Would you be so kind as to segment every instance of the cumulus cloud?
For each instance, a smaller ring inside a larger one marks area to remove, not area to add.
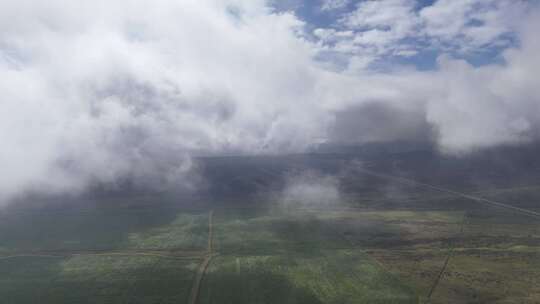
[[[152,180],[158,184],[181,184],[190,180],[191,154],[196,153],[211,153],[227,151],[263,151],[300,149],[321,133],[324,120],[317,117],[317,98],[313,91],[317,77],[311,62],[309,46],[294,33],[303,23],[290,13],[274,13],[261,1],[158,1],[149,6],[138,0],[84,2],[55,0],[46,3],[25,0],[1,2],[0,8],[0,90],[2,94],[0,130],[3,146],[0,159],[3,172],[0,183],[1,196],[9,196],[28,187],[38,187],[56,190],[79,188],[91,181],[111,183],[125,176],[141,181]],[[303,111],[309,101],[312,112]]]
[[[157,0],[150,6],[138,0],[102,1],[46,1],[17,0],[0,2],[0,137],[2,144],[0,151],[0,199],[8,199],[29,189],[49,191],[79,191],[92,183],[114,185],[125,178],[144,187],[191,187],[195,183],[193,155],[232,153],[273,153],[299,151],[321,141],[344,140],[358,141],[394,139],[396,128],[402,130],[397,137],[433,134],[442,150],[452,153],[499,144],[527,141],[538,138],[538,86],[535,81],[540,49],[534,31],[539,27],[536,7],[506,22],[497,21],[504,16],[486,10],[475,15],[481,24],[502,26],[498,31],[467,31],[468,22],[456,32],[465,37],[485,37],[470,45],[484,45],[507,32],[507,24],[525,21],[515,32],[521,46],[504,51],[504,63],[475,67],[466,62],[442,56],[437,70],[424,72],[401,66],[388,73],[377,73],[365,68],[382,54],[392,52],[410,56],[416,51],[403,46],[399,37],[411,35],[420,22],[406,19],[411,14],[426,19],[445,14],[439,11],[420,13],[406,0],[365,1],[340,22],[355,29],[317,29],[315,42],[306,38],[306,24],[291,12],[278,12],[264,0]],[[324,48],[343,53],[357,68],[341,72],[329,69],[318,57]],[[429,25],[438,33],[429,35],[454,39],[456,31],[441,31],[442,24]],[[355,125],[356,133],[341,131],[356,119],[363,121]],[[506,2],[501,0],[491,7],[501,10]],[[447,3],[439,0],[433,6]],[[388,128],[376,128],[375,123]]]
[[[511,49],[504,53],[505,64],[499,65],[490,65],[478,68],[473,66],[462,60],[456,60],[444,57],[439,59],[440,69],[436,76],[440,86],[440,93],[435,95],[427,105],[427,119],[437,126],[439,131],[439,145],[445,149],[452,151],[468,151],[475,148],[480,148],[503,144],[524,142],[537,139],[540,121],[540,89],[534,83],[535,73],[540,67],[540,59],[538,55],[540,50],[540,45],[535,32],[540,24],[537,14],[531,16],[521,30],[522,44],[521,49]]]
[[[358,117],[359,121],[352,124],[341,122],[336,130],[355,130],[357,138],[381,138],[381,134],[388,133],[385,139],[398,137],[411,138],[411,134],[420,134],[417,138],[434,137],[441,151],[448,153],[465,153],[472,150],[504,144],[518,144],[538,139],[540,117],[538,116],[540,104],[538,86],[534,84],[535,72],[538,68],[540,47],[536,29],[540,26],[539,9],[537,5],[530,5],[528,14],[523,12],[522,2],[517,2],[513,11],[521,11],[521,17],[513,20],[514,34],[519,40],[519,47],[508,47],[502,54],[502,62],[477,67],[464,60],[443,54],[439,56],[436,68],[432,71],[421,72],[415,70],[403,69],[382,75],[365,72],[366,61],[356,74],[358,80],[372,86],[363,93],[364,101],[361,108],[374,110],[365,104],[370,92],[378,92],[370,97],[384,104],[375,107],[386,108],[385,112],[377,111],[369,117],[379,117],[379,123],[368,125],[363,124],[371,120],[365,118],[367,110],[355,116],[348,109],[341,115],[351,121],[350,116]],[[360,60],[371,60],[371,56],[360,56]],[[433,6],[444,4],[444,1],[438,1]],[[417,130],[430,129],[424,133]],[[391,115],[381,115],[392,112],[396,113]],[[387,88],[385,92],[377,90]],[[461,39],[455,38],[457,44]]]

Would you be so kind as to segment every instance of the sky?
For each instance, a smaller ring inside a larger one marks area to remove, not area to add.
[[[352,58],[359,66],[353,66],[361,69],[365,68],[389,70],[396,65],[412,65],[418,69],[427,70],[436,68],[436,57],[443,53],[466,60],[475,67],[501,61],[501,51],[509,47],[516,47],[518,42],[515,30],[520,17],[524,15],[530,4],[525,1],[471,1],[397,0],[372,1],[352,0],[328,0],[310,1],[291,0],[287,1],[275,1],[273,4],[277,11],[291,11],[305,22],[309,29],[307,34],[319,44],[323,52],[328,53],[327,60],[335,64],[334,56],[345,55],[349,64]]]
[[[28,191],[61,193],[82,191],[95,182],[113,187],[127,179],[149,187],[196,187],[197,155],[299,153],[321,143],[341,142],[360,144],[367,142],[395,140],[430,141],[443,153],[458,155],[500,145],[515,145],[538,140],[540,124],[540,87],[536,76],[540,66],[540,42],[537,31],[540,26],[540,6],[537,1],[515,0],[311,0],[156,0],[151,2],[139,0],[95,1],[71,0],[0,0],[0,162],[0,201],[8,201]]]

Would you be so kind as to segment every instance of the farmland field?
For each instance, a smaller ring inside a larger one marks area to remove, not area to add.
[[[501,180],[500,173],[482,177],[477,169],[460,166],[460,162],[441,162],[445,171],[410,165],[417,159],[401,159],[396,168],[388,168],[386,160],[369,159],[361,165],[370,171],[354,170],[355,161],[339,156],[292,156],[279,158],[212,158],[205,160],[209,188],[203,194],[181,197],[160,194],[145,196],[129,195],[104,199],[66,199],[60,204],[23,204],[0,210],[0,295],[8,304],[39,303],[229,303],[233,304],[296,303],[540,303],[540,225],[537,217],[477,201],[483,198],[534,211],[540,191],[540,180],[530,173],[525,177],[517,176],[512,182]],[[284,196],[290,174],[312,170],[323,176],[337,176],[340,196],[330,204],[298,203]],[[434,184],[455,192],[446,192],[409,182],[411,180]],[[474,195],[473,200],[459,193]]]

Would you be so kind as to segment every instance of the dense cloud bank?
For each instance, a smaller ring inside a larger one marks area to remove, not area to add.
[[[538,7],[533,5],[519,16],[516,29],[519,47],[503,51],[503,63],[477,67],[441,54],[436,70],[423,72],[404,65],[383,73],[366,70],[335,71],[316,59],[321,51],[320,43],[306,38],[304,22],[290,12],[277,12],[261,0],[158,0],[151,3],[134,0],[108,1],[39,1],[19,0],[0,3],[0,161],[0,200],[8,199],[29,189],[58,192],[80,190],[94,182],[113,185],[126,178],[151,187],[192,187],[194,170],[192,155],[234,153],[274,153],[300,151],[314,144],[331,141],[362,141],[427,138],[434,139],[442,150],[448,153],[459,153],[500,144],[517,143],[537,139],[540,119],[540,89],[536,75],[540,67],[540,42],[535,32],[540,26]]]

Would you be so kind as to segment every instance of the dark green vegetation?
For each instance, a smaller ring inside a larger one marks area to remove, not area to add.
[[[0,268],[2,272],[0,282],[0,291],[3,303],[185,303],[190,291],[190,285],[197,267],[197,260],[183,260],[150,256],[128,257],[104,256],[78,256],[69,258],[37,256],[27,256],[0,260]]]
[[[0,217],[0,253],[20,252],[85,251],[114,250],[163,249],[202,250],[206,249],[208,214],[203,212],[181,212],[177,209],[165,208],[148,208],[136,210],[125,208],[108,208],[85,210],[70,209],[63,211],[19,211]]]
[[[196,303],[252,304],[278,303],[540,303],[540,219],[454,194],[399,180],[405,178],[535,211],[540,210],[540,175],[535,152],[508,149],[462,159],[441,157],[429,151],[399,151],[378,147],[352,153],[300,155],[276,157],[241,157],[201,159],[208,186],[200,193],[182,196],[164,195],[131,195],[117,194],[83,199],[59,199],[59,203],[19,203],[0,210],[0,295],[3,303],[191,303],[195,294]],[[281,194],[291,176],[307,170],[336,177],[339,182],[340,202],[329,205],[283,203]],[[202,274],[199,290],[191,291],[198,273]],[[381,176],[366,174],[365,170],[381,173]],[[206,259],[208,268],[201,267]]]

